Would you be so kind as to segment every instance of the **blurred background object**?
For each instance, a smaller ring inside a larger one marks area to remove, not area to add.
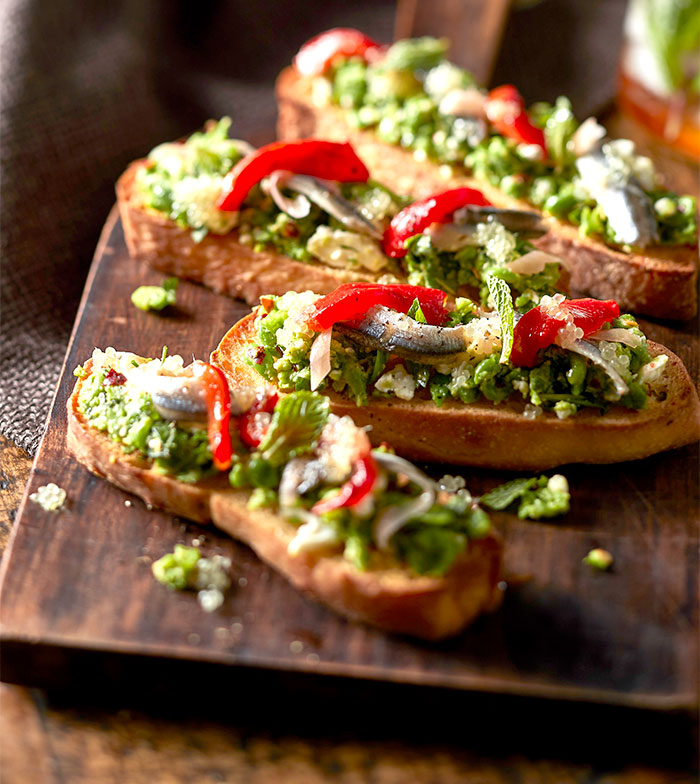
[[[620,59],[617,100],[622,110],[631,114],[667,143],[697,160],[700,155],[700,4],[697,0],[630,0],[625,17],[624,37]]]

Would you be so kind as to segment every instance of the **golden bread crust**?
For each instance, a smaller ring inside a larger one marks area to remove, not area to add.
[[[139,170],[145,167],[147,160],[140,160],[132,163],[117,182],[116,191],[118,204],[127,246],[132,257],[162,272],[202,283],[217,293],[243,299],[249,304],[257,304],[262,294],[283,294],[290,289],[314,291],[325,295],[345,282],[376,280],[381,275],[365,270],[359,272],[333,268],[320,263],[296,261],[270,249],[257,252],[249,246],[239,243],[237,229],[225,235],[207,234],[199,244],[193,241],[189,230],[180,227],[163,214],[144,205],[136,186],[136,178]]]

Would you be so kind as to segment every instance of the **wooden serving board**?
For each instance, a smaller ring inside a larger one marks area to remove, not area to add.
[[[146,355],[160,355],[163,344],[171,352],[205,359],[229,326],[248,311],[247,306],[182,281],[175,311],[161,316],[136,310],[128,298],[137,284],[161,281],[161,276],[129,258],[115,209],[110,216],[95,255],[48,424],[3,565],[0,604],[0,663],[3,680],[33,685],[58,685],[116,676],[120,664],[137,671],[148,666],[149,678],[180,678],[198,668],[216,668],[218,679],[243,670],[300,676],[304,673],[394,684],[413,684],[458,690],[567,699],[657,709],[695,709],[698,699],[698,449],[694,446],[633,463],[610,466],[580,466],[563,469],[572,487],[571,513],[557,522],[526,522],[507,515],[493,516],[506,539],[506,572],[512,579],[501,611],[481,619],[458,638],[441,644],[419,643],[348,622],[296,592],[245,547],[218,533],[153,510],[94,476],[72,460],[65,447],[65,404],[73,385],[72,369],[89,357],[94,346],[112,346]],[[212,614],[203,613],[194,594],[170,592],[151,577],[151,563],[179,542],[188,543],[201,538],[204,553],[222,552],[233,559],[235,578],[222,607]],[[693,324],[678,330],[646,323],[648,335],[677,351],[697,378],[698,347]],[[51,480],[67,490],[67,508],[57,513],[45,512],[27,496]],[[463,473],[473,493],[480,493],[514,476],[505,472],[462,470],[433,466],[435,473]],[[616,560],[611,573],[594,573],[581,559],[596,545],[611,550]]]

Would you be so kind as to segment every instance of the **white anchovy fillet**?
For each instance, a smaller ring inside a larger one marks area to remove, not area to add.
[[[605,145],[598,145],[590,152],[576,159],[576,166],[583,186],[601,206],[613,231],[621,243],[643,248],[659,241],[658,228],[652,202],[632,174],[626,174],[614,167],[604,150]]]
[[[466,206],[456,211],[454,215],[454,224],[458,226],[467,226],[485,222],[490,219],[496,220],[510,231],[540,235],[548,232],[548,227],[539,214],[531,211],[505,209],[489,206]]]
[[[410,317],[382,306],[374,306],[354,329],[339,325],[335,325],[338,331],[360,346],[373,350],[380,348],[403,357],[416,360],[428,358],[446,358],[465,352],[469,345],[462,325],[451,327],[442,327],[417,322]]]
[[[386,549],[391,538],[404,524],[429,510],[435,502],[437,488],[435,482],[407,461],[393,454],[375,451],[372,456],[380,466],[394,473],[404,475],[421,488],[422,492],[418,496],[407,503],[386,508],[377,519],[374,524],[374,538],[378,548],[382,550]]]
[[[363,215],[354,205],[332,189],[324,181],[310,176],[293,174],[286,179],[284,185],[288,188],[296,191],[320,207],[326,212],[341,222],[346,228],[371,237],[377,240],[381,240],[383,236],[382,231]]]

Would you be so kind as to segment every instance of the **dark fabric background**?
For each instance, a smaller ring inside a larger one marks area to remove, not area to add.
[[[114,200],[114,182],[128,163],[162,141],[188,134],[210,117],[233,116],[235,135],[259,145],[273,138],[276,112],[272,90],[275,76],[304,41],[316,32],[338,25],[359,27],[380,40],[391,40],[395,8],[394,0],[348,1],[327,0],[238,2],[223,0],[195,3],[190,0],[1,0],[0,5],[0,254],[1,274],[0,432],[32,453],[38,445],[90,261],[102,225]],[[515,81],[529,100],[569,93],[581,114],[599,108],[611,97],[625,0],[548,0],[513,9],[492,83]]]

